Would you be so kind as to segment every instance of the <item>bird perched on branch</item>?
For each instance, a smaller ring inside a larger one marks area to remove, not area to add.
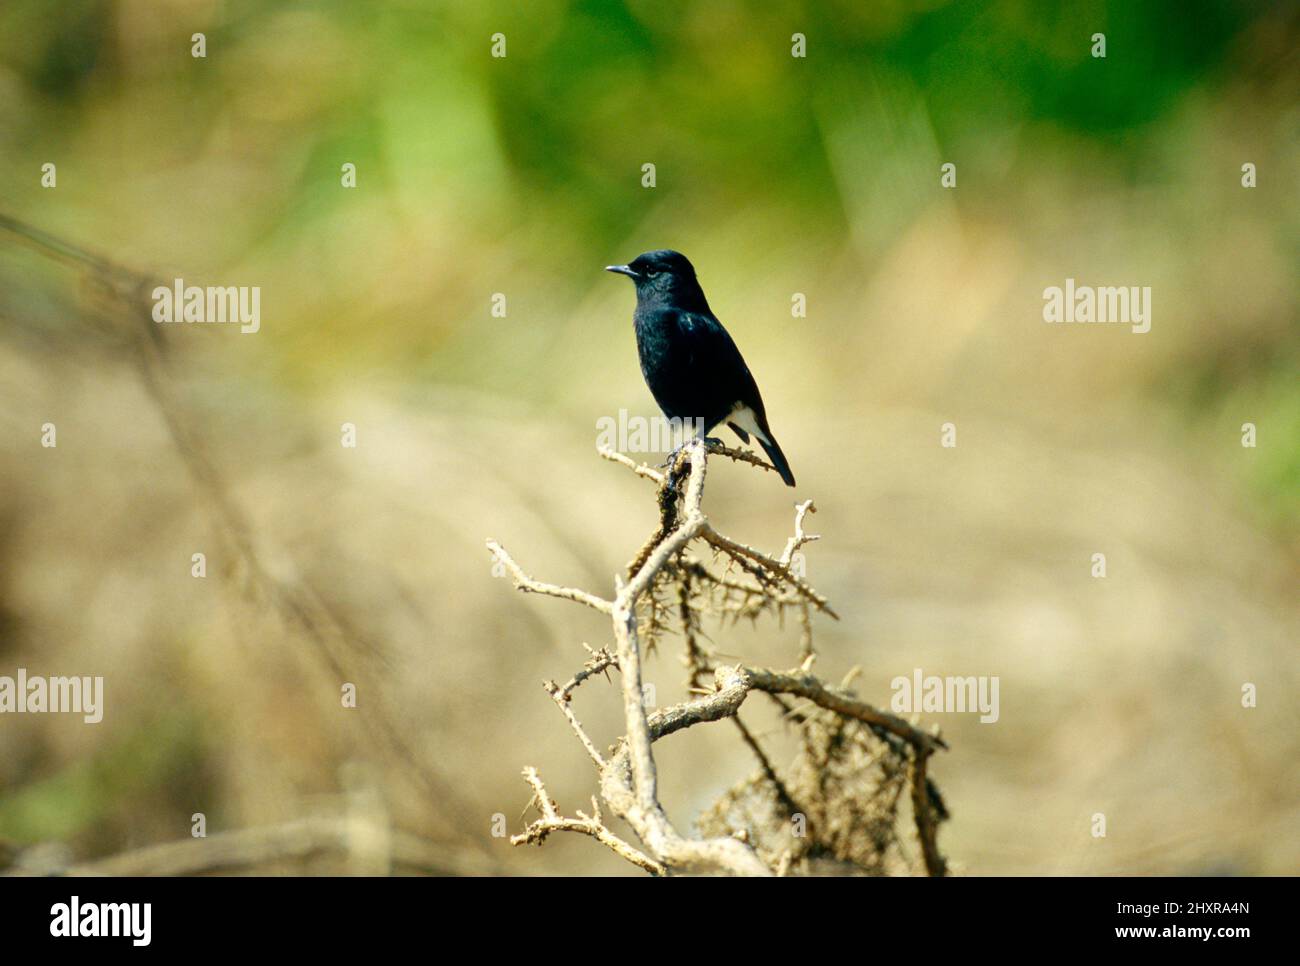
[[[637,301],[633,317],[642,374],[654,398],[667,418],[693,422],[702,437],[723,421],[747,444],[752,433],[788,486],[795,487],[795,478],[768,425],[763,402],[753,376],[728,332],[712,313],[689,260],[678,251],[658,250],[644,253],[626,265],[610,265],[605,270],[629,276],[635,284]]]

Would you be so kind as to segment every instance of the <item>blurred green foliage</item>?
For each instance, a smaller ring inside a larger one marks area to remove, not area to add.
[[[120,731],[117,740],[60,772],[33,781],[0,798],[0,828],[9,839],[26,844],[48,841],[75,843],[90,853],[119,850],[134,833],[140,833],[144,818],[161,816],[175,828],[188,822],[195,802],[211,799],[204,764],[212,752],[202,740],[201,719],[194,713],[174,709]]]
[[[935,203],[936,163],[959,158],[963,190],[950,202],[964,219],[1004,218],[1031,248],[1063,241],[1076,214],[1103,199],[1169,235],[1213,233],[1236,174],[1220,171],[1211,196],[1196,139],[1229,143],[1268,132],[1276,144],[1242,143],[1274,186],[1295,172],[1294,129],[1205,132],[1247,103],[1262,115],[1294,108],[1295,5],[1211,0],[1093,0],[1061,5],[1020,0],[798,3],[557,0],[517,3],[345,2],[120,3],[109,0],[11,0],[0,9],[0,156],[15,213],[136,262],[210,272],[235,269],[275,288],[279,330],[268,375],[284,388],[309,388],[375,370],[555,399],[563,381],[537,378],[532,359],[566,353],[558,331],[487,346],[471,321],[504,275],[521,280],[523,311],[555,318],[576,311],[601,263],[659,244],[731,258],[736,273],[821,274],[828,289],[848,292]],[[1252,332],[1194,319],[1164,371],[1136,373],[1135,385],[1180,399],[1190,418],[1216,420],[1249,401],[1272,427],[1293,425],[1292,385],[1300,359],[1293,317],[1251,320]],[[1290,433],[1257,462],[1254,478],[1278,519],[1297,519],[1300,441]],[[1277,233],[1272,244],[1294,256],[1296,205],[1269,214],[1263,201],[1252,230]],[[63,160],[59,204],[51,206],[30,172],[51,156]],[[356,163],[365,200],[338,189],[341,159]],[[640,165],[657,164],[657,190],[641,189]],[[206,33],[208,57],[190,57],[190,34]],[[1100,252],[1114,242],[1094,232],[1077,249]],[[498,31],[508,39],[508,58],[488,56]],[[1107,58],[1090,56],[1093,34],[1106,34]],[[808,56],[791,57],[792,34],[806,35]]]

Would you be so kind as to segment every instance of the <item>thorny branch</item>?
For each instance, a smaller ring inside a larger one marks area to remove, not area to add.
[[[511,838],[511,843],[517,845],[543,842],[551,831],[573,831],[591,836],[628,861],[655,875],[662,875],[665,871],[664,867],[609,831],[603,821],[598,800],[592,796],[593,813],[589,816],[578,810],[574,819],[560,816],[535,769],[530,766],[523,770],[524,778],[534,790],[534,802],[541,813],[541,818],[529,825],[525,832]]]
[[[603,447],[598,454],[655,483],[660,521],[623,575],[616,575],[613,599],[534,580],[492,539],[487,547],[511,575],[517,589],[582,603],[610,617],[615,647],[595,650],[582,670],[564,685],[544,684],[597,769],[601,800],[630,827],[647,851],[641,852],[608,829],[595,797],[593,814],[562,818],[534,769],[523,771],[540,817],[510,841],[515,844],[540,843],[552,831],[576,831],[597,839],[618,855],[653,874],[712,872],[752,875],[786,874],[800,858],[835,848],[812,842],[774,854],[751,843],[757,830],[742,828],[709,838],[687,838],[672,825],[659,799],[653,742],[698,724],[732,718],[762,767],[758,775],[787,817],[796,812],[796,795],[781,778],[758,738],[736,716],[750,693],[764,693],[781,707],[785,721],[806,729],[830,725],[825,755],[842,757],[849,746],[878,766],[884,783],[896,783],[906,773],[923,867],[929,875],[946,875],[947,865],[937,846],[937,827],[947,812],[927,773],[928,757],[947,746],[940,737],[857,699],[844,684],[834,688],[813,675],[812,610],[839,619],[827,600],[806,581],[795,555],[819,536],[805,532],[806,517],[817,510],[810,499],[796,506],[794,531],[780,555],[774,557],[715,531],[701,508],[709,453],[771,469],[754,454],[698,439],[681,448],[671,466],[662,471]],[[737,619],[771,613],[780,616],[792,609],[800,626],[800,665],[790,672],[715,661],[700,631],[702,613]],[[689,690],[703,696],[648,713],[642,694],[642,655],[675,616],[684,637]],[[571,696],[585,680],[616,670],[622,695],[625,735],[603,756],[572,711]],[[713,551],[713,566],[687,552],[694,542]],[[897,795],[883,794],[890,826]],[[790,707],[785,698],[802,699],[805,710]]]

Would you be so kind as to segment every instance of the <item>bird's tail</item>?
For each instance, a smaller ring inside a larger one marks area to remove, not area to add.
[[[795,478],[779,446],[770,433],[766,433],[765,436],[756,436],[758,441],[787,486],[792,487],[796,485]]]

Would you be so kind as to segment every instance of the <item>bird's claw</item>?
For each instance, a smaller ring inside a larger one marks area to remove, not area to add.
[[[658,464],[657,468],[664,469],[675,466],[681,452],[687,444],[683,443],[674,448],[662,463]]]

